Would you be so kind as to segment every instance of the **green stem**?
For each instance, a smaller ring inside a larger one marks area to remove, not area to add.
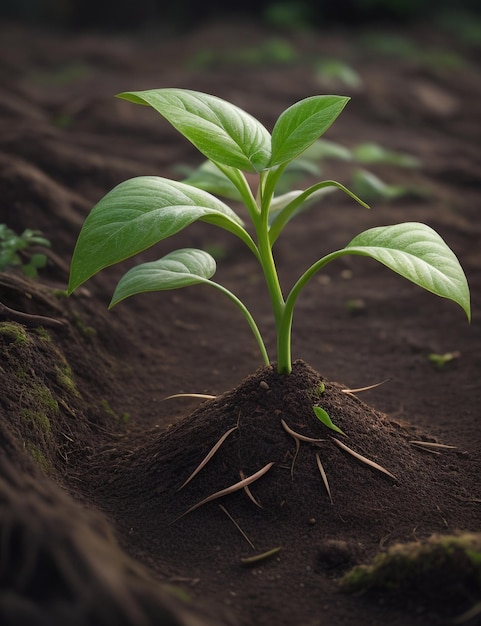
[[[326,265],[330,262],[341,256],[348,254],[347,249],[342,249],[326,256],[314,263],[299,279],[292,288],[285,302],[283,314],[280,325],[278,329],[278,372],[282,374],[289,374],[292,368],[291,351],[291,336],[294,306],[301,291],[315,274]]]
[[[271,224],[270,233],[271,246],[274,244],[285,225],[291,218],[297,209],[313,194],[322,189],[332,187],[339,189],[354,199],[365,208],[369,208],[370,207],[357,196],[343,185],[333,180],[326,180],[310,187],[299,195],[282,209]]]
[[[270,360],[265,345],[258,327],[250,312],[240,299],[225,287],[211,280],[205,280],[206,283],[216,288],[228,297],[241,311],[248,323],[259,347],[265,365],[270,365]]]
[[[261,208],[260,215],[254,220],[254,224],[257,236],[257,244],[259,253],[260,261],[268,289],[275,320],[277,333],[283,316],[285,303],[272,251],[269,234],[269,209],[273,191],[273,185],[269,191],[268,185],[272,172],[269,171],[261,173],[260,186],[260,204]]]
[[[251,189],[243,172],[238,169],[215,162],[214,163],[223,174],[229,179],[239,192],[253,222],[255,222],[259,213],[259,209]]]

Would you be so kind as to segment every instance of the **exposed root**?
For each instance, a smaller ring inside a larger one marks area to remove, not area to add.
[[[375,462],[367,458],[356,452],[337,439],[332,436],[332,440],[342,449],[347,452],[351,455],[358,460],[375,469],[383,473],[397,481],[397,477],[382,466]]]
[[[219,508],[223,511],[234,525],[240,533],[249,544],[253,550],[256,550],[256,548],[252,541],[251,541],[247,535],[242,529],[235,519],[233,517],[227,510],[223,505],[219,504]]]
[[[359,388],[351,389],[341,389],[342,392],[348,394],[353,395],[353,394],[371,390],[380,386],[390,381],[392,379],[388,378],[378,383],[363,387]]]
[[[230,429],[225,433],[221,437],[198,466],[186,480],[177,490],[178,492],[189,483],[205,466],[211,459],[218,450],[222,445],[229,435],[236,430],[237,430],[238,426],[236,426]]]
[[[316,457],[317,465],[324,483],[324,485],[328,494],[331,504],[333,504],[333,501],[329,484],[326,474],[319,455],[320,454],[316,453]]]
[[[263,508],[262,506],[253,495],[251,491],[250,490],[248,485],[244,486],[244,490],[246,494],[253,503],[259,508]],[[241,479],[245,479],[245,475],[243,471],[241,470],[239,471]]]
[[[195,398],[199,399],[212,400],[216,398],[216,396],[208,394],[192,393],[181,393],[177,394],[174,394],[167,397],[162,400],[166,400],[178,398]]]
[[[174,523],[193,511],[205,504],[214,500],[230,494],[242,489],[246,486],[251,484],[261,478],[268,471],[269,471],[274,464],[274,462],[270,462],[255,473],[248,477],[226,488],[214,493],[188,509],[188,510],[173,520],[170,524]]]

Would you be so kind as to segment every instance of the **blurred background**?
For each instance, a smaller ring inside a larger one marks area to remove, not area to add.
[[[406,23],[414,21],[429,22],[436,13],[463,10],[473,13],[481,14],[481,3],[477,0],[314,0],[276,2],[269,0],[247,0],[242,3],[227,3],[222,0],[211,0],[207,4],[196,0],[81,0],[0,0],[0,17],[69,30],[99,29],[106,31],[122,31],[150,27],[161,28],[189,29],[199,25],[203,21],[226,17],[237,18],[246,17],[280,25],[305,25],[320,27],[327,23],[362,24],[382,21],[387,22]]]

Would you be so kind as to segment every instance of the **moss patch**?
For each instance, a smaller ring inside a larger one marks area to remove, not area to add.
[[[468,533],[457,535],[435,535],[426,541],[394,545],[384,553],[378,554],[370,564],[355,567],[342,578],[341,585],[344,590],[355,592],[387,592],[393,597],[416,596],[424,603],[428,602],[443,605],[458,606],[466,609],[472,598],[479,597],[481,590],[481,533]]]
[[[7,345],[12,343],[19,344],[26,344],[30,342],[30,340],[26,329],[23,325],[13,322],[8,321],[0,323],[0,335],[4,340]]]

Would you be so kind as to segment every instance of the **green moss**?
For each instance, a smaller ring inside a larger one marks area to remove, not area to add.
[[[35,329],[35,331],[40,338],[46,343],[51,343],[52,339],[50,335],[47,330],[44,327],[40,326]]]
[[[481,593],[481,534],[468,533],[459,535],[436,535],[424,542],[416,542],[394,545],[386,552],[378,554],[369,565],[356,566],[341,579],[341,586],[348,591],[389,591],[394,592],[417,591],[425,597],[436,593],[439,599],[451,592],[453,585],[470,587],[475,586]]]
[[[53,397],[51,391],[46,385],[39,383],[33,385],[32,389],[32,393],[35,400],[42,406],[46,409],[54,412],[58,414],[59,408],[57,400]]]
[[[22,390],[20,399],[22,406],[21,411],[21,415],[43,435],[49,435],[51,428],[51,416],[59,413],[59,406],[57,401],[53,396],[49,388],[42,383],[32,380],[30,375],[22,370],[17,373],[17,377],[25,381]]]
[[[50,460],[43,454],[43,452],[36,447],[30,444],[26,446],[35,461],[41,466],[45,473],[50,474],[54,472],[54,467]]]
[[[46,414],[46,413],[40,410],[36,410],[29,408],[22,408],[21,411],[21,415],[26,419],[38,430],[44,434],[49,434],[51,429],[51,425],[50,420]]]
[[[26,344],[30,342],[30,339],[26,330],[24,326],[15,322],[8,321],[0,323],[0,335],[4,338],[7,343]]]
[[[56,380],[60,387],[61,387],[70,394],[76,397],[80,397],[80,393],[77,388],[75,382],[73,378],[73,374],[69,366],[65,364],[60,367],[56,367]]]
[[[106,413],[112,417],[117,421],[125,424],[129,422],[131,418],[130,413],[126,412],[119,414],[115,411],[112,408],[106,399],[101,399],[100,404],[103,409]]]

